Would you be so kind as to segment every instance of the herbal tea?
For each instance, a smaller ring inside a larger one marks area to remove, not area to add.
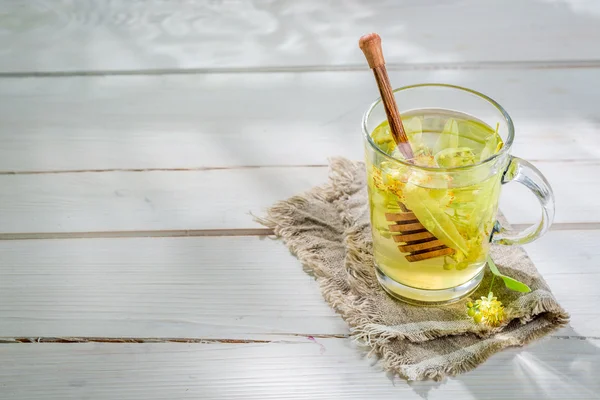
[[[375,261],[383,273],[397,282],[414,288],[436,290],[456,287],[468,281],[478,274],[485,264],[495,219],[502,176],[487,163],[479,164],[498,152],[504,146],[497,130],[466,114],[438,109],[423,109],[402,114],[402,120],[415,157],[408,161],[417,166],[430,168],[415,168],[395,161],[380,154],[373,155],[368,165],[368,185]],[[388,122],[384,121],[370,134],[373,141],[384,153],[397,159],[404,160],[391,135]]]

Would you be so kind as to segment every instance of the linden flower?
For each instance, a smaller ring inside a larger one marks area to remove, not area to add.
[[[374,167],[373,166],[372,176],[374,184],[379,190],[384,190],[387,188],[386,187],[383,181],[382,174],[380,170]]]
[[[489,292],[488,297],[481,297],[481,299],[476,301],[475,304],[481,314],[483,319],[488,325],[495,326],[499,325],[502,321],[504,317],[504,308],[501,302],[494,297],[492,292]]]
[[[473,304],[470,300],[467,304],[468,309],[467,314],[477,323],[483,322],[491,326],[498,326],[503,320],[505,315],[504,312],[504,308],[501,302],[494,297],[492,292],[489,292],[487,297],[483,296]]]
[[[424,166],[428,166],[432,167],[437,166],[437,164],[434,158],[434,156],[427,154],[418,154],[413,159],[417,165]]]

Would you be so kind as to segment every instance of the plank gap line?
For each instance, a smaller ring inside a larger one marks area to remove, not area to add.
[[[271,343],[274,341],[266,340],[238,339],[207,339],[185,338],[121,338],[99,337],[24,337],[6,338],[0,338],[0,344],[19,344],[42,343],[131,343],[217,343],[236,344],[259,343]]]
[[[45,343],[201,343],[206,344],[215,343],[226,344],[279,343],[285,343],[285,340],[253,339],[204,338],[152,337],[125,337],[121,338],[109,337],[0,337],[0,344],[14,344]],[[348,339],[350,335],[338,334],[278,334],[278,336],[302,337],[309,339]],[[290,343],[297,343],[292,341],[287,341]]]
[[[255,73],[299,73],[322,72],[350,72],[363,71],[368,68],[363,64],[349,64],[347,65],[322,65],[288,66],[233,67],[203,68],[168,68],[146,69],[84,70],[62,71],[36,71],[24,72],[14,71],[0,72],[0,78],[22,78],[41,77],[46,78],[59,77],[112,76],[152,75],[183,75],[206,74],[232,74]],[[493,69],[569,69],[600,68],[600,60],[590,59],[592,60],[558,60],[536,61],[491,61],[469,62],[439,63],[393,63],[387,64],[387,69],[397,71],[432,70],[470,70]]]
[[[63,344],[88,343],[133,343],[137,344],[154,343],[171,343],[194,344],[257,344],[280,343],[288,343],[293,344],[299,342],[282,340],[278,339],[274,340],[262,339],[238,339],[216,338],[170,338],[148,337],[115,338],[113,337],[0,337],[0,345],[5,344],[42,344],[46,343]],[[583,336],[561,335],[548,335],[547,339],[564,340],[600,340],[600,336]],[[321,335],[295,334],[290,336],[294,336],[309,339],[349,339],[351,335],[345,335],[341,334],[337,335]],[[285,334],[280,336],[286,336]]]
[[[273,165],[252,165],[230,166],[206,166],[178,168],[164,168],[160,167],[150,168],[123,168],[101,169],[84,169],[62,170],[28,170],[24,171],[0,170],[0,176],[5,175],[32,175],[55,174],[101,173],[125,172],[129,173],[146,172],[196,172],[209,171],[232,170],[265,169],[290,168],[328,168],[330,164],[300,164],[296,165],[290,164],[275,164]],[[550,163],[567,163],[594,164],[600,163],[600,159],[596,158],[590,159],[550,159],[546,160],[540,159],[532,159],[528,161],[535,163],[539,162]],[[351,160],[354,161],[363,161],[361,160]]]
[[[209,229],[187,230],[160,230],[138,231],[109,231],[87,232],[54,232],[32,233],[0,233],[0,240],[34,240],[57,239],[80,239],[113,238],[143,238],[194,237],[208,237],[231,236],[270,236],[274,234],[273,230],[269,228],[242,228],[240,229]]]
[[[273,229],[267,228],[241,228],[239,229],[202,229],[170,230],[126,231],[107,231],[85,232],[46,232],[0,233],[0,240],[37,240],[60,239],[91,239],[114,238],[158,238],[181,237],[209,237],[232,236],[270,236],[274,235]],[[579,230],[600,230],[600,222],[583,222],[581,223],[556,223],[551,226],[550,231]],[[530,225],[528,224],[514,224],[510,226],[514,229],[522,229]]]
[[[253,165],[231,166],[216,166],[176,168],[125,168],[103,169],[85,169],[63,170],[43,170],[21,171],[0,171],[0,175],[30,175],[53,174],[97,173],[126,172],[192,172],[209,171],[255,169],[264,169],[269,168],[273,169],[280,168],[323,168],[329,166],[326,164],[316,164],[294,165],[285,164],[287,165]]]

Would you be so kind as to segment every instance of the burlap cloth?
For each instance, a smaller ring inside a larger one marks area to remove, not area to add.
[[[372,257],[372,244],[364,164],[337,158],[331,160],[329,182],[308,192],[278,203],[268,210],[267,217],[258,219],[263,225],[271,227],[316,279],[326,300],[349,325],[352,335],[369,349],[369,354],[379,356],[384,369],[410,380],[433,379],[437,380],[473,369],[493,354],[509,346],[519,346],[541,337],[566,324],[569,316],[556,300],[524,250],[517,246],[492,246],[492,256],[501,272],[525,283],[533,290],[529,293],[523,294],[506,289],[500,279],[495,280],[493,292],[505,306],[507,314],[504,324],[495,328],[475,324],[466,314],[465,301],[441,307],[422,307],[410,305],[393,299],[386,294],[377,282]],[[472,297],[476,299],[487,294],[490,287],[491,274],[487,270],[484,280]]]

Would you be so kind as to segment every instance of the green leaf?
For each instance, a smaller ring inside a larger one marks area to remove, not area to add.
[[[499,137],[494,134],[489,137],[486,141],[484,148],[482,150],[480,157],[480,161],[484,161],[485,160],[494,154],[495,154],[497,147],[497,138]]]
[[[436,153],[434,157],[437,164],[442,167],[446,168],[467,165],[474,163],[474,156],[473,152],[470,148],[466,147],[448,147]]]
[[[519,292],[526,293],[531,292],[531,289],[525,284],[519,281],[504,275],[500,273],[496,265],[490,256],[488,256],[487,262],[490,269],[493,274],[497,276],[503,280],[507,288]]]
[[[426,190],[413,185],[407,184],[404,191],[405,201],[407,207],[412,211],[423,226],[442,242],[447,246],[461,252],[467,256],[467,245],[465,240],[460,234],[451,219],[440,206],[439,202],[433,199],[428,195]]]
[[[463,145],[472,146],[472,141],[480,144],[484,144],[491,132],[488,126],[479,122],[472,120],[468,120],[466,121],[459,121],[459,126],[460,138],[466,143]]]
[[[413,117],[411,118],[405,122],[403,121],[406,132],[408,136],[415,135],[420,135],[422,132],[422,127],[421,118],[419,117]]]
[[[459,146],[459,127],[457,121],[451,118],[450,117],[445,124],[442,132],[439,136],[432,153],[437,153],[442,150],[448,148],[455,148]]]
[[[415,156],[427,149],[427,147],[423,141],[423,137],[422,133],[423,131],[421,117],[416,116],[404,121],[403,119],[405,130],[414,153],[415,153]]]

